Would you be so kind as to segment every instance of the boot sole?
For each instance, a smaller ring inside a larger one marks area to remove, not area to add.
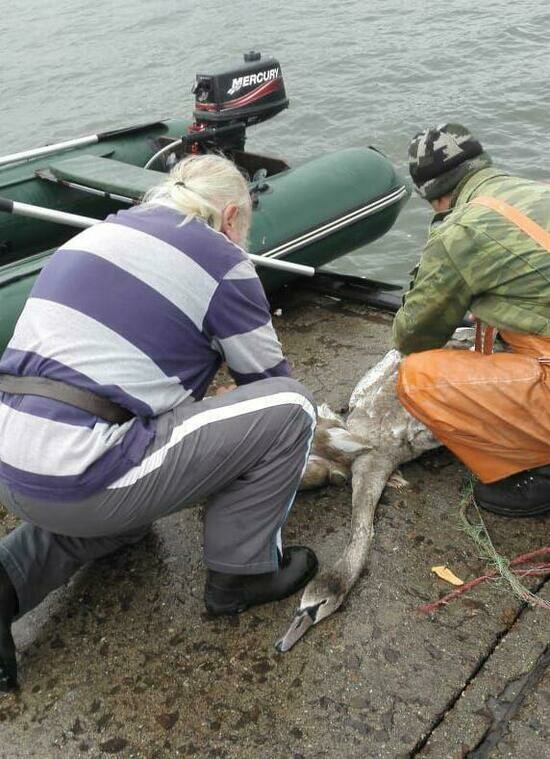
[[[482,509],[496,514],[500,516],[511,518],[526,518],[550,515],[550,504],[545,504],[533,509],[527,510],[510,509],[499,505],[488,503],[480,503],[474,496],[474,501],[477,506]]]

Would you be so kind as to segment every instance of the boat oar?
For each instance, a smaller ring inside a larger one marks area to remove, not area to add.
[[[14,215],[18,215],[67,225],[79,228],[87,228],[101,222],[102,220],[55,210],[0,197],[0,211]],[[255,265],[311,277],[316,273],[313,267],[277,259],[267,258],[263,256],[248,253],[248,255]]]
[[[80,228],[86,228],[94,224],[98,223],[98,219],[55,210],[0,197],[0,210],[13,215],[34,218]]]
[[[123,128],[107,131],[92,135],[85,136],[61,142],[0,157],[0,166],[40,157],[48,155],[72,148],[82,147],[95,144],[116,136],[133,133],[156,126],[160,126],[161,122],[157,121]]]

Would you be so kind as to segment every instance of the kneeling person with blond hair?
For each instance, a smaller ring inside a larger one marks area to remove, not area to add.
[[[11,622],[37,605],[52,590],[66,582],[81,565],[141,539],[152,522],[210,496],[204,519],[205,603],[212,614],[236,614],[254,605],[287,597],[308,582],[318,567],[314,553],[305,547],[281,548],[281,529],[290,511],[306,459],[316,419],[314,402],[307,390],[292,378],[271,322],[268,304],[256,271],[243,249],[252,215],[247,182],[231,162],[216,155],[188,157],[134,209],[121,211],[68,241],[55,253],[38,278],[0,363],[0,502],[24,522],[0,541],[0,689],[15,685],[17,674]],[[221,362],[226,363],[238,387],[231,392],[202,400]]]

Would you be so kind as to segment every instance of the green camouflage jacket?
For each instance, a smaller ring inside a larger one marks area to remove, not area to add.
[[[515,208],[550,232],[550,186],[507,175],[491,167],[466,176],[453,194],[451,210],[434,218],[427,243],[409,290],[394,320],[393,335],[396,348],[405,354],[436,348],[443,346],[469,310],[484,322],[503,329],[550,337],[550,253],[510,222],[491,209],[467,202],[480,195],[497,197]]]

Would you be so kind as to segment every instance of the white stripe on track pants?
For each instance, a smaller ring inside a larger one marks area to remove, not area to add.
[[[158,417],[156,436],[142,462],[108,487],[81,501],[59,502],[29,498],[0,485],[0,502],[25,522],[0,541],[0,561],[9,575],[18,595],[20,614],[29,611],[51,591],[63,584],[84,564],[140,539],[154,521],[208,498],[204,521],[204,561],[209,568],[226,573],[254,574],[276,570],[280,531],[289,513],[306,463],[315,424],[315,403],[303,386],[291,378],[277,377],[248,384],[222,395],[178,407]]]

